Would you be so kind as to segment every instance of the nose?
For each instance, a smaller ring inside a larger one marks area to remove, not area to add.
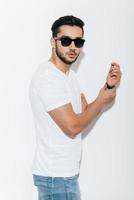
[[[75,41],[72,41],[69,47],[71,49],[75,49],[76,48],[74,42]]]

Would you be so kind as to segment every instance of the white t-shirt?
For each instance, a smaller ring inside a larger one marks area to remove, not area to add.
[[[46,61],[39,66],[33,76],[30,86],[29,95],[34,119],[37,144],[32,166],[32,173],[37,175],[57,177],[67,177],[75,175],[79,173],[80,162],[81,158],[82,148],[82,142],[81,133],[77,135],[74,139],[70,138],[55,122],[50,116],[47,111],[49,111],[66,104],[71,103],[75,113],[81,113],[81,93],[78,82],[76,77],[76,73],[71,69],[69,71],[67,75],[59,69],[50,61]]]

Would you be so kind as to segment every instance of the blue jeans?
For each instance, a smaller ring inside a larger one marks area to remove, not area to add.
[[[80,193],[79,184],[77,179],[77,175],[69,177],[55,177],[45,176],[33,175],[34,185],[37,186],[38,192],[38,200],[80,200]]]

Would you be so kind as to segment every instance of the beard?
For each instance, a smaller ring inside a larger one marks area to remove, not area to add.
[[[61,60],[66,64],[73,64],[77,59],[79,55],[78,53],[77,57],[73,60],[71,61],[66,58],[58,49],[56,45],[55,53],[56,51],[56,54],[60,60]],[[69,53],[76,53],[74,51],[70,51]]]

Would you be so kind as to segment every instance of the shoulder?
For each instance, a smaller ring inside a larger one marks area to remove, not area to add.
[[[55,70],[53,68],[51,65],[51,62],[49,65],[49,62],[44,62],[40,64],[34,74],[32,79],[31,84],[33,86],[37,89],[42,88],[40,87],[47,88],[58,88],[65,87],[64,80],[62,76]]]
[[[33,76],[33,80],[36,81],[42,80],[43,78],[44,82],[46,80],[51,80],[59,78],[59,74],[54,70],[53,69],[50,62],[49,61],[45,61],[45,62],[40,63],[37,68]]]
[[[57,75],[56,71],[53,69],[51,63],[48,61],[46,61],[40,64],[39,65],[36,71],[36,73],[38,76],[53,75]]]

